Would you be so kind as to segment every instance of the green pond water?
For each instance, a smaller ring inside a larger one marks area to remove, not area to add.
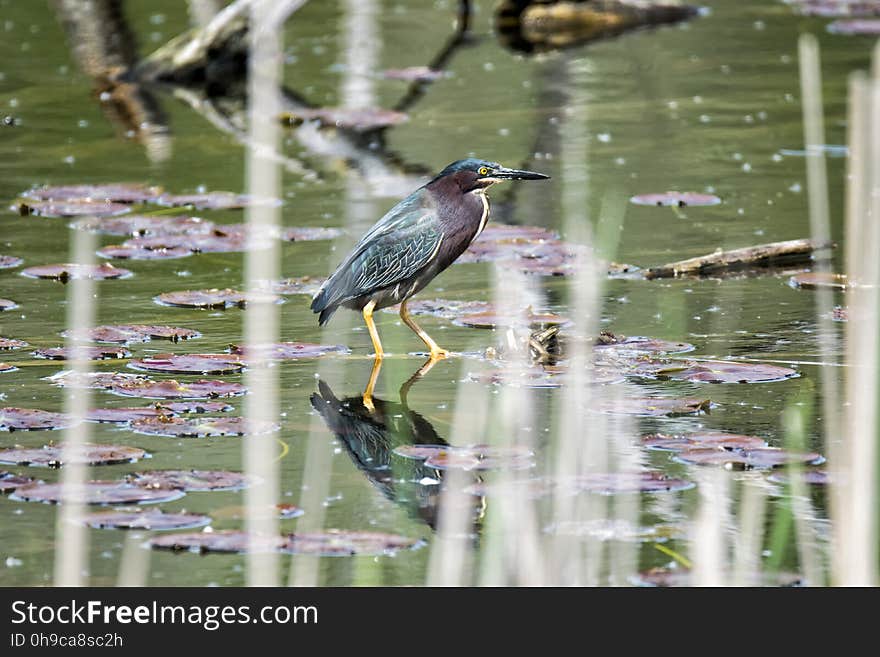
[[[588,227],[603,237],[603,250],[616,261],[648,266],[728,248],[809,236],[804,158],[779,152],[803,147],[797,52],[798,35],[813,32],[822,46],[827,144],[845,144],[846,76],[868,65],[872,40],[827,34],[824,20],[798,17],[783,2],[730,1],[710,2],[711,11],[685,25],[640,31],[571,49],[529,57],[505,49],[493,29],[493,2],[475,2],[471,40],[453,53],[446,66],[451,75],[433,84],[408,111],[410,121],[387,131],[385,148],[407,165],[436,171],[455,159],[472,155],[548,173],[554,180],[493,191],[493,219],[553,228],[574,240]],[[243,191],[246,179],[244,146],[167,92],[156,92],[171,132],[171,153],[158,162],[103,114],[90,78],[78,66],[57,16],[42,2],[0,0],[0,114],[16,117],[18,126],[0,126],[0,198],[10,202],[31,185],[143,181],[183,194],[197,189]],[[289,296],[280,308],[282,340],[347,344],[358,358],[307,360],[281,364],[279,451],[290,446],[280,463],[281,502],[304,505],[306,516],[280,524],[285,531],[323,514],[323,527],[385,531],[426,539],[429,548],[380,559],[321,559],[318,565],[321,584],[423,584],[434,530],[408,504],[391,501],[365,477],[309,404],[319,375],[339,398],[359,395],[370,374],[370,341],[356,314],[340,312],[327,329],[320,330],[304,296]],[[784,275],[716,281],[607,280],[602,291],[602,326],[616,332],[692,342],[698,356],[745,356],[785,362],[821,360],[814,293],[790,288]],[[292,18],[285,31],[285,84],[313,104],[333,106],[368,100],[392,108],[409,88],[405,82],[378,79],[372,72],[428,63],[453,34],[455,2],[310,2]],[[363,231],[421,180],[415,175],[393,181],[402,193],[390,194],[338,154],[324,154],[306,130],[286,132],[283,152],[319,174],[318,181],[290,171],[283,174],[281,216],[285,226],[330,226],[344,229],[344,236],[334,241],[283,243],[283,276],[327,275]],[[242,309],[200,311],[158,306],[151,299],[162,291],[242,286],[243,254],[200,254],[178,260],[117,263],[135,272],[131,279],[99,282],[96,324],[166,323],[201,330],[202,339],[174,346],[160,340],[131,347],[137,356],[170,350],[212,353],[242,340]],[[790,406],[820,408],[819,367],[801,364],[799,378],[760,385],[714,385],[668,382],[630,383],[631,393],[710,398],[721,407],[707,416],[633,421],[638,433],[708,428],[762,436],[773,446],[783,446],[783,411]],[[44,585],[52,582],[57,507],[0,498],[0,585]],[[183,468],[242,469],[241,438],[182,440],[137,435],[112,425],[93,425],[92,441],[140,446],[154,455],[148,462],[93,468],[92,477],[111,480],[137,469]],[[0,314],[0,335],[27,340],[34,347],[60,346],[67,310],[64,284],[26,278],[13,269],[0,272],[0,297],[16,300],[20,307]],[[440,363],[409,392],[409,405],[451,444],[457,403],[468,396],[467,374],[491,367],[477,359],[454,357]],[[145,551],[137,561],[147,585],[243,585],[244,556],[179,554]],[[24,217],[4,208],[0,217],[0,253],[21,256],[27,266],[68,261],[73,232],[64,218]],[[0,375],[2,405],[61,410],[64,391],[40,379],[64,368],[63,363],[32,360],[25,349],[0,358],[27,366]],[[141,54],[147,54],[188,27],[185,2],[155,0],[123,3]],[[88,583],[114,585],[135,540],[122,531],[89,530]],[[453,265],[420,296],[488,300],[494,278],[491,264]],[[710,191],[724,200],[720,206],[673,210],[628,204],[629,196],[672,189]],[[443,346],[457,352],[480,351],[498,340],[495,334],[424,317],[423,324]],[[685,523],[694,516],[698,492],[643,497],[643,522]],[[191,493],[161,508],[211,513],[244,504],[241,492]],[[414,355],[385,362],[376,397],[397,402],[397,389],[423,362]],[[530,279],[543,308],[570,314],[571,282],[566,278]],[[379,313],[379,327],[388,350],[401,356],[422,346],[394,315]],[[845,158],[827,159],[833,237],[841,239]],[[555,430],[563,420],[553,409],[561,390],[533,390],[534,431]],[[792,533],[765,557],[778,568],[799,570]],[[60,438],[61,432],[0,434],[0,445],[38,446]],[[641,460],[671,474],[700,476],[661,452],[643,452]],[[637,547],[639,570],[671,561],[649,543]],[[808,447],[821,451],[822,415],[814,410],[807,422]],[[142,402],[94,391],[94,406],[138,406]],[[205,211],[197,214],[219,223],[243,222],[243,211]],[[214,529],[240,529],[242,521],[229,512],[216,514]],[[4,465],[5,469],[55,481],[58,471]],[[352,46],[354,20],[372,44],[365,49]],[[770,500],[768,527],[786,503],[785,496]],[[735,503],[749,478],[730,473]],[[485,406],[467,411],[494,417],[491,389]],[[823,495],[816,493],[818,524],[825,516]],[[668,544],[684,555],[692,551],[686,540]],[[117,243],[124,238],[98,236],[99,245]],[[126,370],[123,365],[99,364],[98,370]],[[282,557],[284,575],[295,557]],[[490,425],[480,442],[493,442]],[[832,358],[844,349],[836,339]]]

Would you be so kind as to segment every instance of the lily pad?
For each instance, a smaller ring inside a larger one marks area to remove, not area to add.
[[[132,369],[151,372],[178,373],[194,373],[206,375],[236,374],[241,372],[244,366],[241,358],[231,354],[157,354],[131,360],[127,365]]]
[[[44,378],[55,386],[100,389],[108,389],[114,386],[124,384],[133,385],[140,382],[149,382],[149,378],[144,375],[113,372],[77,372],[66,370]]]
[[[334,127],[361,132],[382,129],[400,124],[408,120],[408,116],[404,113],[392,110],[372,108],[357,108],[355,109],[326,107],[328,108],[304,108],[285,114],[282,118],[289,123],[294,125],[306,121],[316,121],[325,126]]]
[[[102,423],[127,423],[146,418],[177,416],[181,414],[227,412],[234,408],[226,402],[188,401],[186,402],[172,402],[158,403],[151,406],[141,407],[125,407],[93,409],[87,413],[86,419]]]
[[[776,448],[768,447],[749,449],[726,449],[707,447],[690,449],[677,453],[672,460],[691,465],[718,465],[733,469],[767,469],[793,463],[798,463],[808,465],[818,465],[826,460],[821,455],[814,453],[798,453]]]
[[[197,209],[215,210],[230,209],[240,209],[251,206],[260,205],[280,205],[281,201],[277,199],[261,199],[247,195],[228,192],[219,191],[194,194],[178,195],[163,195],[158,198],[157,202],[162,205],[176,207],[191,206]]]
[[[601,400],[594,405],[594,410],[602,413],[631,415],[649,417],[657,417],[699,414],[709,413],[715,406],[709,399],[687,398],[627,397],[626,398]]]
[[[58,444],[36,448],[26,448],[20,447],[0,450],[0,463],[24,466],[43,466],[53,468],[58,468],[65,465],[76,464],[93,466],[132,463],[149,456],[144,450],[128,446],[84,444],[76,448],[73,453],[65,454],[65,444]]]
[[[252,421],[249,425],[243,417],[238,416],[226,417],[185,418],[179,417],[158,416],[145,418],[133,421],[130,426],[135,433],[183,438],[196,438],[253,435],[263,434],[278,431],[280,427],[277,423],[264,421]]]
[[[218,228],[209,234],[182,235],[184,234],[137,237],[125,241],[122,246],[133,251],[167,251],[175,253],[186,251],[190,254],[195,253],[224,253],[243,252],[249,248],[248,241],[244,234],[235,234],[229,235],[221,233]]]
[[[152,548],[176,551],[185,551],[197,553],[231,553],[242,554],[250,551],[257,552],[273,552],[278,550],[286,543],[283,536],[260,536],[254,541],[249,542],[247,533],[239,531],[226,531],[210,531],[173,534],[153,538],[148,542]]]
[[[33,188],[24,193],[26,197],[43,201],[103,202],[128,203],[142,203],[154,200],[162,193],[162,189],[141,184],[123,183],[114,183],[112,184],[84,185],[77,185]]]
[[[99,265],[69,264],[58,264],[29,267],[23,270],[21,274],[27,277],[45,279],[54,279],[64,282],[74,279],[89,279],[98,280],[128,278],[133,274],[129,270],[115,267],[107,262]]]
[[[270,344],[268,358],[275,360],[292,360],[318,357],[332,353],[350,353],[350,349],[343,345],[324,345],[312,343],[286,342]],[[229,349],[231,354],[237,355],[247,360],[246,345],[232,345]]]
[[[600,541],[642,542],[663,543],[672,538],[680,538],[683,533],[672,525],[639,526],[622,519],[607,519],[603,518],[583,521],[565,521],[554,523],[544,528],[545,533],[556,535],[590,538]]]
[[[436,455],[443,451],[451,449],[450,445],[440,445],[422,444],[414,445],[406,444],[394,448],[393,453],[396,455],[406,459],[417,460],[424,460]]]
[[[49,217],[108,216],[114,216],[131,212],[131,207],[126,204],[103,201],[88,201],[84,200],[72,201],[51,201],[29,200],[11,207],[23,216],[33,215]]]
[[[342,230],[336,228],[320,227],[292,227],[283,229],[281,236],[284,241],[315,241],[335,239],[343,234]]]
[[[415,460],[424,459],[426,467],[441,470],[451,469],[474,470],[509,469],[527,469],[535,466],[534,453],[527,448],[514,446],[506,447],[479,445],[460,447],[445,445],[403,445],[395,448],[394,453],[402,457]]]
[[[60,333],[64,337],[73,337],[74,339],[89,340],[96,342],[126,344],[137,342],[147,342],[153,339],[167,339],[173,342],[201,337],[201,333],[192,329],[177,327],[157,325],[126,324],[124,325],[106,325],[87,329],[81,333],[75,333],[69,330]]]
[[[720,383],[762,383],[779,381],[800,376],[798,372],[788,368],[759,363],[755,363],[720,361],[703,361],[691,365],[685,369],[671,372],[658,378],[665,378],[695,382]]]
[[[82,517],[82,523],[92,528],[105,529],[142,530],[146,531],[159,530],[186,529],[200,527],[210,524],[211,520],[209,516],[183,512],[167,513],[157,509],[132,509],[88,514]]]
[[[6,363],[4,363],[0,362],[0,372],[6,372],[17,371],[18,368],[16,366]]]
[[[100,257],[114,259],[149,260],[155,260],[176,259],[186,257],[193,255],[193,251],[187,248],[181,247],[166,247],[150,249],[133,245],[110,245],[100,249],[96,252]]]
[[[16,339],[8,338],[4,338],[0,337],[0,351],[7,351],[25,348],[31,345],[25,341]]]
[[[151,399],[211,399],[236,396],[245,394],[247,390],[242,384],[213,380],[203,380],[183,384],[174,380],[157,381],[147,380],[135,380],[116,384],[107,388],[110,392],[121,396],[136,397]]]
[[[136,420],[131,423],[132,432],[157,436],[168,436],[174,438],[209,438],[224,436],[251,436],[278,431],[281,427],[274,422],[269,422],[253,420],[248,424],[243,417],[222,417],[190,418],[159,416]]]
[[[715,195],[692,192],[685,192],[669,191],[664,193],[653,193],[634,196],[629,200],[633,203],[639,205],[664,206],[682,207],[689,206],[711,206],[721,204],[721,199]]]
[[[179,490],[142,488],[124,481],[102,481],[96,480],[69,487],[68,492],[69,497],[65,498],[62,484],[57,483],[37,484],[20,488],[14,492],[10,499],[51,504],[58,504],[65,500],[74,501],[81,504],[96,505],[131,504],[146,504],[170,502],[183,497],[185,493]]]
[[[469,374],[468,379],[479,383],[531,388],[557,388],[569,384],[572,379],[570,370],[566,367],[559,365],[543,365],[522,370],[515,369],[509,370],[504,368],[483,371]],[[590,371],[585,381],[592,385],[607,385],[620,383],[626,380],[620,372],[611,368],[597,367]]]
[[[875,0],[796,0],[790,3],[799,14],[829,18],[834,17],[863,17],[880,16],[880,3]]]
[[[266,282],[265,287],[271,294],[292,295],[300,294],[312,296],[318,292],[327,278],[307,276],[295,277]]]
[[[243,308],[254,299],[242,292],[227,288],[222,290],[214,288],[206,290],[167,292],[159,295],[153,299],[161,305],[193,308],[214,309],[223,309],[237,306]],[[264,293],[259,299],[280,303],[284,300],[272,294]]]
[[[797,480],[803,483],[811,485],[828,485],[833,482],[828,472],[823,470],[803,470],[795,475]],[[775,471],[768,476],[766,480],[780,484],[788,484],[791,480],[792,472],[780,471]],[[0,481],[1,486],[3,481]]]
[[[287,520],[296,518],[304,515],[304,511],[299,507],[292,504],[280,503],[281,504],[270,505],[265,508],[266,515],[271,515],[276,517],[280,520]],[[241,505],[232,505],[211,511],[211,516],[216,519],[233,520],[244,520],[250,512],[247,506]]]
[[[27,486],[37,483],[44,483],[31,477],[16,474],[6,471],[0,470],[0,494],[7,494],[14,491],[20,487]]]
[[[827,26],[827,30],[833,34],[850,35],[864,35],[873,36],[880,35],[880,20],[861,19],[855,20],[843,20],[835,21]]]
[[[8,299],[4,299],[0,298],[0,312],[5,311],[12,310],[19,307],[17,303],[13,301]]]
[[[761,438],[753,436],[734,434],[723,432],[699,431],[685,434],[664,434],[660,433],[647,435],[642,438],[642,445],[653,450],[678,452],[696,448],[704,448],[709,447],[717,449],[750,449],[768,447],[767,442]]]
[[[596,351],[601,353],[608,352],[616,353],[649,354],[684,353],[695,349],[694,345],[684,342],[677,342],[641,336],[628,336],[616,335],[607,331],[602,331],[595,345]]]
[[[692,573],[687,569],[682,568],[672,569],[658,567],[638,573],[631,581],[635,586],[648,587],[688,587],[693,586]],[[806,585],[803,577],[797,574],[781,572],[770,573],[761,572],[759,573],[748,574],[748,580],[762,586],[781,587],[798,587]]]
[[[63,429],[71,426],[75,423],[72,418],[66,414],[34,409],[12,407],[0,408],[0,431],[23,431]]]
[[[427,544],[422,540],[378,532],[329,529],[321,532],[288,534],[282,548],[284,553],[330,557],[345,556],[391,556],[402,550],[415,550]]]
[[[240,490],[246,488],[250,485],[250,481],[246,475],[236,472],[217,470],[156,470],[152,471],[134,473],[128,476],[128,481],[140,487],[166,489],[180,489],[188,492],[205,491],[227,491]]]
[[[130,358],[132,354],[130,351],[122,347],[76,347],[77,355],[89,360],[99,360],[122,359]],[[56,360],[70,360],[73,355],[73,349],[66,347],[56,347],[35,350],[32,354],[38,358]]]
[[[489,302],[479,301],[436,299],[423,300],[419,299],[410,301],[407,305],[408,310],[411,315],[430,315],[450,320],[454,319],[460,315],[488,312],[493,308]],[[398,314],[400,310],[400,304],[383,309],[385,312]]]
[[[381,74],[385,79],[397,80],[409,82],[430,82],[435,81],[444,77],[448,77],[448,73],[444,71],[432,69],[425,66],[415,66],[397,69],[386,69]]]
[[[213,231],[215,223],[201,218],[184,215],[176,216],[160,216],[126,215],[118,217],[88,217],[77,220],[71,223],[72,228],[110,235],[140,237],[149,236],[208,234]]]
[[[506,316],[493,309],[487,311],[460,315],[453,320],[454,324],[467,327],[491,329],[510,326],[527,326],[531,327],[563,325],[569,323],[568,319],[554,313],[546,312],[534,312],[530,307],[513,316]]]
[[[623,472],[621,473],[593,473],[576,477],[572,484],[577,490],[605,495],[612,495],[624,493],[650,493],[683,491],[693,488],[696,484],[686,480],[670,477],[660,472]]]
[[[849,288],[850,284],[846,275],[827,272],[805,272],[792,276],[789,280],[789,285],[796,288],[805,289],[830,289],[843,291]]]
[[[491,223],[486,226],[481,234],[475,239],[475,243],[498,242],[509,244],[520,243],[539,243],[547,241],[555,241],[559,240],[559,234],[547,228],[536,226]]]
[[[18,267],[20,265],[24,262],[22,258],[14,256],[4,255],[0,255],[0,269],[6,269]]]

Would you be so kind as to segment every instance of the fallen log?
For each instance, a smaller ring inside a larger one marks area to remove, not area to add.
[[[703,276],[749,268],[770,267],[806,262],[810,262],[815,251],[833,248],[835,244],[828,242],[818,242],[808,239],[799,239],[753,246],[727,251],[718,250],[714,253],[670,263],[656,267],[647,268],[643,273],[646,279],[671,278],[690,276]]]

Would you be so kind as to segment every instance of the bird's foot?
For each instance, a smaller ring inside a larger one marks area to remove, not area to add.
[[[435,348],[431,348],[430,352],[430,356],[431,360],[435,360],[444,359],[450,356],[450,352],[441,348],[437,347]]]

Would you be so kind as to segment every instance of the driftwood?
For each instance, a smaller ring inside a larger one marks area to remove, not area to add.
[[[810,262],[815,251],[834,247],[834,243],[821,243],[808,239],[799,239],[747,247],[728,251],[719,250],[711,254],[683,260],[644,270],[643,275],[647,279],[710,275],[743,269],[788,265],[799,263]]]
[[[641,27],[684,21],[699,14],[697,7],[668,1],[648,2],[637,0],[505,0],[496,11],[496,28],[502,41],[512,49],[528,52],[571,47]]]

